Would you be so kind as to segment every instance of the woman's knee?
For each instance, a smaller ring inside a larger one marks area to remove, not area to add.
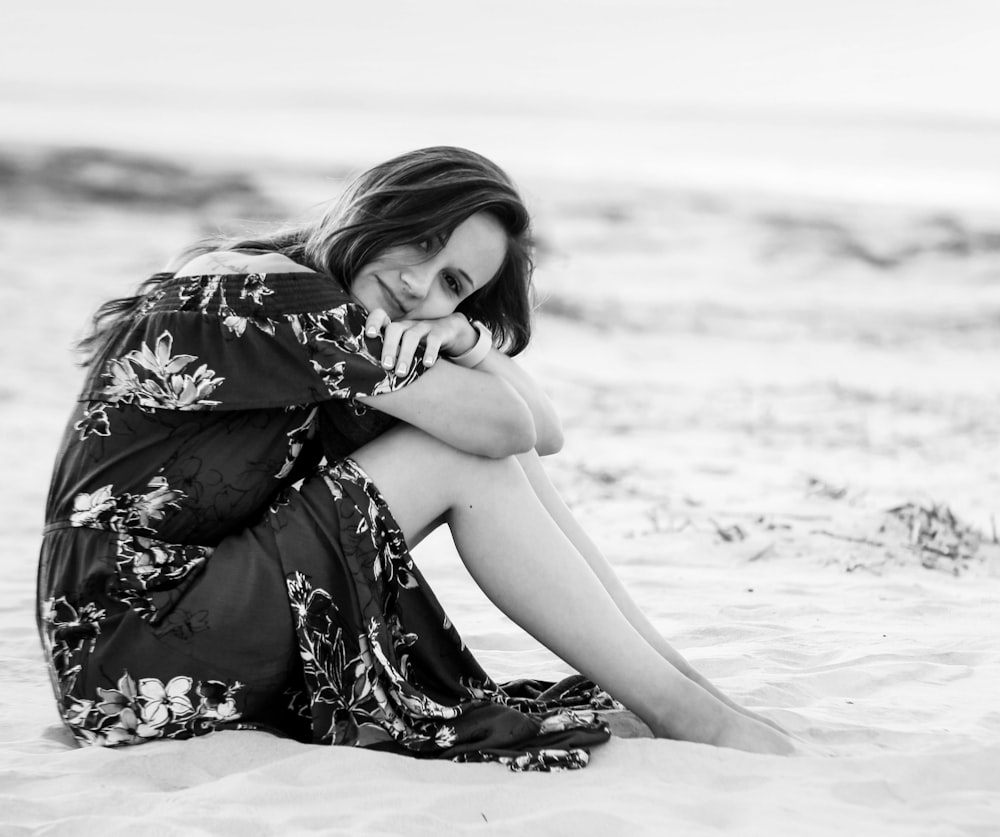
[[[505,459],[491,459],[462,452],[412,427],[398,427],[356,451],[351,457],[372,480],[384,499],[401,529],[408,544],[415,545],[430,529],[448,520],[452,512],[460,505],[476,498],[484,491],[508,484],[508,480],[525,479],[519,464],[513,457]]]
[[[352,458],[370,475],[391,473],[412,472],[430,488],[432,480],[438,489],[456,489],[456,495],[463,496],[470,487],[483,480],[503,480],[507,474],[514,478],[523,473],[515,457],[489,458],[459,450],[417,428],[407,425],[399,425],[353,453]]]

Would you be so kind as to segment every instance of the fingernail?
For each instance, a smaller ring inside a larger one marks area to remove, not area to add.
[[[407,366],[401,364],[396,367],[396,373],[398,374],[402,374],[406,373],[407,369]]]
[[[392,367],[393,363],[393,357],[389,356],[384,356],[382,359],[382,365],[388,368]]]
[[[367,329],[366,333],[368,337],[373,337],[377,336],[378,332],[376,328],[371,327]]]

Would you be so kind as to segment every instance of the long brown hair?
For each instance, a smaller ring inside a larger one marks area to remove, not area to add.
[[[276,252],[340,283],[346,291],[359,269],[390,247],[431,241],[442,247],[457,226],[477,212],[491,213],[507,233],[507,255],[495,278],[460,303],[458,310],[487,324],[505,352],[514,356],[527,346],[531,332],[532,243],[529,214],[514,184],[502,169],[483,156],[463,148],[438,146],[405,153],[367,170],[353,181],[338,200],[331,203],[315,220],[285,225],[256,237],[206,239],[185,249],[169,263],[174,270],[197,254],[221,250],[252,250]],[[138,288],[135,296],[108,301],[94,314],[92,330],[78,345],[88,365],[117,336],[146,295],[172,274],[166,273],[149,278]]]

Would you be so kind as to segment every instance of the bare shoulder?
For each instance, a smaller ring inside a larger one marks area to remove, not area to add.
[[[186,263],[176,271],[175,276],[194,276],[220,273],[231,274],[311,272],[309,268],[305,267],[278,253],[248,254],[232,251],[214,251],[199,255]]]

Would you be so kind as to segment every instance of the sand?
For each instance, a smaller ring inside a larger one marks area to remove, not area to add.
[[[76,750],[58,721],[32,623],[34,566],[49,468],[79,375],[67,348],[91,308],[106,296],[124,292],[206,225],[255,212],[297,209],[314,199],[321,173],[272,168],[237,177],[211,166],[165,173],[159,163],[137,167],[118,157],[41,166],[11,149],[0,204],[3,308],[0,461],[4,461],[0,638],[0,834],[74,835],[492,834],[989,835],[1000,831],[1000,547],[995,543],[1000,511],[1000,336],[1000,220],[978,212],[618,186],[582,180],[537,179],[525,184],[538,211],[540,309],[536,342],[523,362],[545,382],[566,424],[566,449],[548,462],[554,479],[662,632],[723,690],[811,742],[811,754],[782,759],[669,741],[618,738],[596,749],[586,771],[520,776],[495,765],[431,763],[351,749],[311,747],[248,731],[116,750]],[[560,675],[567,667],[495,611],[470,580],[444,534],[421,545],[415,556],[464,637],[495,677]]]

